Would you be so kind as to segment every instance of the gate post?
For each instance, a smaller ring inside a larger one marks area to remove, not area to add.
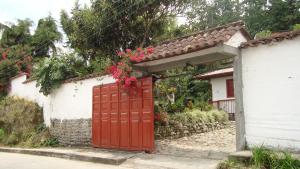
[[[242,65],[242,61],[241,50],[239,49],[238,53],[234,58],[234,90],[236,102],[235,103],[235,110],[236,130],[236,147],[237,151],[245,150],[246,146],[245,127],[245,120],[243,102],[243,92]]]

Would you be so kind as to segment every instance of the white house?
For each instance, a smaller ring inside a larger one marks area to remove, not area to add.
[[[227,68],[201,74],[197,76],[197,79],[205,80],[209,80],[209,81],[211,85],[212,93],[212,104],[217,108],[223,110],[229,114],[229,119],[234,121],[235,103],[234,91],[233,74],[233,68],[231,67]]]
[[[300,152],[300,110],[299,106],[300,86],[300,31],[295,31],[275,35],[267,38],[250,41],[241,45],[242,73],[242,82],[243,106],[245,118],[245,130],[246,142],[249,147],[258,146],[262,145],[271,147],[287,149]]]

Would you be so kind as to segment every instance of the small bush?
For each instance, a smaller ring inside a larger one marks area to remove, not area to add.
[[[259,32],[255,35],[255,39],[266,38],[271,36],[272,34],[273,33],[269,30],[265,30],[260,32]]]
[[[227,113],[223,112],[224,111],[213,110],[206,112],[201,111],[197,109],[193,109],[195,110],[190,110],[183,113],[177,113],[173,115],[171,115],[170,120],[172,120],[180,122],[185,124],[190,123],[212,123],[216,122],[220,123],[224,123],[228,122],[228,117]]]
[[[4,138],[5,136],[5,133],[3,129],[1,127],[0,130],[0,141],[1,143]]]
[[[49,138],[43,142],[42,145],[47,147],[51,146],[52,147],[56,146],[60,143],[59,142],[57,138]]]
[[[295,31],[300,30],[300,24],[297,24],[293,25],[293,31]]]
[[[18,98],[12,97],[7,97],[0,102],[0,143],[11,146],[16,145],[28,147],[35,147],[42,146],[45,141],[46,140],[51,138],[48,129],[43,123],[43,116],[42,109],[35,103]]]
[[[251,161],[235,161],[231,159],[222,162],[218,165],[218,169],[269,169],[299,169],[300,167],[300,161],[292,157],[291,153],[285,152],[279,151],[279,152],[271,150],[267,148],[260,146],[262,147],[257,147],[252,150],[253,156]]]
[[[254,166],[258,168],[275,169],[299,169],[300,167],[300,161],[292,157],[290,153],[286,152],[276,152],[261,146],[262,147],[257,147],[252,150],[253,155],[253,159],[252,159]]]

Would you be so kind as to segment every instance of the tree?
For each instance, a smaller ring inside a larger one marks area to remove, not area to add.
[[[34,57],[48,57],[49,55],[49,50],[51,49],[54,56],[56,53],[56,48],[55,43],[60,41],[62,38],[62,34],[58,31],[57,26],[54,19],[50,14],[48,17],[40,19],[38,23],[38,25],[32,38],[33,54]]]
[[[79,7],[78,2],[72,10],[72,16],[70,16],[63,10],[61,14],[61,22],[63,29],[67,35],[71,46],[87,59],[93,59],[96,57],[110,57],[114,54],[116,50],[148,46],[154,42],[157,37],[159,37],[165,33],[165,28],[168,23],[168,19],[174,17],[185,9],[188,0],[143,0],[137,1],[125,0],[119,1],[93,0],[90,7]],[[112,58],[115,60],[118,58]]]
[[[245,8],[245,13],[244,18],[246,22],[248,30],[253,36],[257,33],[265,30],[269,30],[273,32],[278,32],[290,30],[292,29],[291,26],[300,22],[300,9],[299,11],[300,4],[300,0],[272,0],[268,1],[264,0],[244,0],[243,4]]]
[[[280,0],[271,0],[270,3],[271,3],[269,9],[267,13],[270,21],[269,29],[274,32],[279,31],[285,31],[291,29],[291,26],[297,23],[300,23],[300,1],[298,0],[284,0],[286,1]]]
[[[10,27],[8,27],[4,28],[0,42],[0,46],[5,47],[9,47],[15,45],[22,45],[29,44],[31,40],[30,28],[32,25],[32,21],[28,19],[24,20],[19,20],[18,19],[17,24],[14,24]]]
[[[230,22],[236,21],[241,19],[242,10],[240,2],[237,0],[215,0],[208,2],[210,1],[204,0],[193,0],[189,9],[186,13],[189,25],[191,31],[202,30],[212,27],[217,27],[215,26],[223,25]]]
[[[277,32],[291,30],[293,25],[300,23],[300,0],[242,0],[213,0],[209,1],[203,0],[193,0],[190,6],[186,12],[187,17],[189,25],[187,26],[191,31],[207,29],[208,28],[226,24],[227,23],[238,20],[244,20],[246,24],[248,30],[253,37],[257,33],[265,30],[269,30],[273,32]]]

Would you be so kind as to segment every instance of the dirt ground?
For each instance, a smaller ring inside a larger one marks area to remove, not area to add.
[[[176,154],[180,155],[188,153],[193,154],[197,154],[197,152],[201,153],[210,151],[217,152],[223,152],[227,153],[236,151],[235,147],[236,143],[235,136],[235,123],[231,122],[230,126],[227,128],[213,131],[205,133],[195,134],[188,137],[185,137],[177,139],[169,139],[157,140],[156,143],[157,153],[166,154]]]

